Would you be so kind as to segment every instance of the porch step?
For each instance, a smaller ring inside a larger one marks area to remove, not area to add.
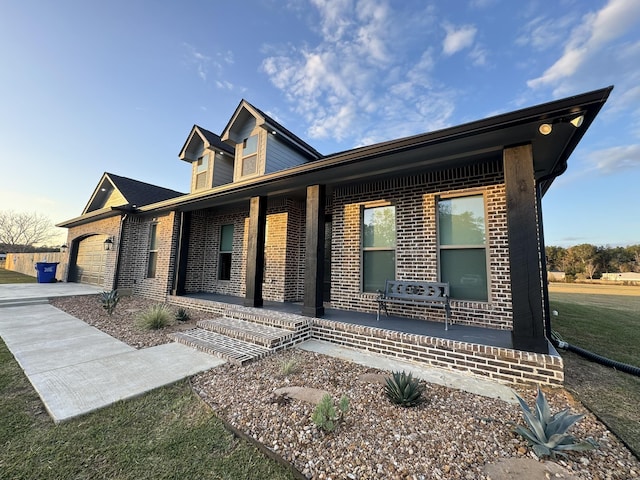
[[[296,332],[303,330],[309,327],[312,321],[309,318],[298,315],[288,313],[272,311],[266,311],[260,308],[254,308],[244,307],[240,308],[230,307],[225,310],[225,317],[244,321],[256,324],[260,324]]]
[[[9,307],[29,306],[34,305],[45,304],[49,303],[47,298],[26,298],[24,299],[0,300],[0,308]]]
[[[237,365],[243,365],[248,362],[265,356],[272,352],[270,349],[263,346],[251,343],[201,328],[196,328],[168,335],[178,342],[205,352],[209,354],[223,358]]]
[[[222,317],[214,319],[201,321],[196,324],[200,328],[236,339],[241,340],[262,346],[270,349],[274,349],[283,344],[291,341],[295,332],[290,330],[233,318]]]

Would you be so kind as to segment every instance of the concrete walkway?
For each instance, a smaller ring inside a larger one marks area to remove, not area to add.
[[[47,410],[56,423],[99,409],[118,401],[136,396],[161,386],[170,384],[199,372],[221,365],[226,361],[176,343],[172,343],[141,350],[137,350],[76,318],[69,315],[46,303],[34,303],[15,306],[15,300],[30,301],[57,296],[95,294],[102,290],[86,285],[57,283],[59,284],[28,284],[0,285],[0,335],[22,368],[42,400]]]

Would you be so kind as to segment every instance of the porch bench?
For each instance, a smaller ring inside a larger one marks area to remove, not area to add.
[[[408,280],[401,281],[397,280],[385,280],[385,291],[378,290],[378,296],[376,300],[378,304],[377,319],[379,322],[381,310],[384,308],[386,315],[388,316],[387,304],[410,304],[426,306],[437,306],[445,309],[445,330],[448,330],[448,326],[451,318],[451,312],[449,298],[449,283],[444,283]]]

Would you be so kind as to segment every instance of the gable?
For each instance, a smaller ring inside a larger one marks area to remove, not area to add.
[[[161,187],[147,183],[105,172],[98,184],[85,208],[82,213],[82,215],[102,209],[118,207],[130,207],[134,208],[155,203],[184,195],[183,193]]]

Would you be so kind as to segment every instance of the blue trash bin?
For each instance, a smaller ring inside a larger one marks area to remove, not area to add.
[[[37,280],[38,283],[52,283],[56,281],[55,277],[56,275],[57,266],[59,262],[54,263],[44,262],[36,262]]]

